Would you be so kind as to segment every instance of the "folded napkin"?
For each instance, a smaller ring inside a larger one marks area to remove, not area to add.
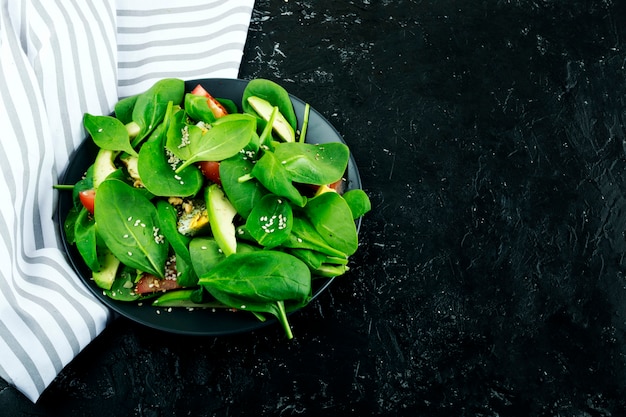
[[[0,304],[0,376],[34,402],[62,369],[107,326],[112,314],[91,295],[75,274],[65,258],[53,218],[57,196],[53,187],[72,153],[85,136],[81,121],[84,113],[109,114],[118,98],[142,92],[159,79],[173,77],[186,79],[216,77],[233,78],[237,76],[254,0],[117,0],[92,0],[88,2],[67,2],[60,0],[0,0],[0,123],[2,135],[0,142]]]

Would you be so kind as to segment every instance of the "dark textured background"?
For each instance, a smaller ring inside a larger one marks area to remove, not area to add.
[[[291,319],[296,339],[286,342],[278,325],[250,334],[207,339],[161,334],[118,319],[66,368],[35,406],[0,380],[0,414],[12,416],[370,416],[626,416],[626,288],[625,233],[626,2],[614,0],[496,0],[474,1],[334,0],[280,1],[258,0],[239,77],[273,79],[323,113],[351,146],[374,210],[363,220],[360,251],[353,257],[351,273],[334,282],[329,291]]]

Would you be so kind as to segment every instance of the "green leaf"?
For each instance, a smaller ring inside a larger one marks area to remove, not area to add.
[[[348,255],[352,255],[356,250],[358,246],[358,237],[352,213],[347,203],[339,194],[332,192],[328,192],[319,195],[308,201],[304,209],[306,215],[315,229],[324,239],[330,246]]]
[[[227,115],[219,119],[219,122],[214,123],[211,128],[201,135],[191,134],[198,128],[194,126],[190,126],[187,141],[180,141],[180,146],[187,148],[190,156],[176,171],[179,172],[186,167],[192,164],[203,161],[220,161],[231,157],[235,155],[247,145],[255,132],[256,124],[255,119],[249,116],[237,115]],[[171,152],[175,152],[174,148],[170,148]]]
[[[359,189],[354,189],[346,192],[342,196],[349,206],[353,216],[353,219],[357,219],[367,213],[371,210],[371,203],[369,198],[363,190]]]
[[[221,182],[225,193],[235,208],[238,214],[244,218],[247,218],[255,205],[268,192],[261,184],[258,180],[253,179],[240,183],[239,178],[250,173],[254,166],[253,161],[244,155],[239,154],[220,162],[219,170]]]
[[[289,173],[292,181],[300,183],[321,185],[330,184],[341,179],[347,167],[349,158],[349,148],[344,144],[339,142],[335,142],[319,145],[296,142],[294,143],[281,143],[276,145],[274,151],[276,157]]]
[[[97,236],[94,218],[85,208],[82,208],[79,213],[75,221],[74,228],[74,233],[76,246],[87,266],[93,271],[98,271],[100,268],[97,252]]]
[[[261,245],[268,248],[273,248],[279,245],[287,239],[291,231],[293,222],[293,215],[291,205],[284,199],[272,194],[268,194],[261,199],[253,208],[246,222],[245,227],[252,237]]]
[[[103,290],[106,295],[111,298],[120,301],[134,301],[143,297],[134,291],[135,271],[127,266],[123,266],[117,275],[110,289],[105,289]]]
[[[130,142],[128,131],[121,121],[111,116],[96,116],[86,113],[83,118],[83,123],[85,128],[92,138],[95,144],[102,149],[114,151],[124,151],[132,155],[137,154]]]
[[[140,150],[138,161],[138,171],[145,188],[155,195],[168,197],[172,196],[183,197],[193,196],[201,189],[204,179],[199,169],[195,166],[190,166],[176,173],[176,165],[171,160],[165,149],[165,135],[163,132],[164,128],[159,127],[143,145]]]
[[[266,189],[277,195],[284,197],[288,199],[297,206],[302,207],[306,204],[306,200],[292,183],[290,174],[272,152],[265,152],[263,156],[257,161],[250,175],[259,180]]]
[[[125,125],[128,123],[132,122],[132,117],[133,109],[137,100],[138,95],[134,95],[122,99],[117,102],[114,109],[114,113],[116,118]]]
[[[244,91],[242,99],[242,107],[245,113],[256,114],[256,112],[248,102],[248,98],[255,96],[263,99],[267,101],[273,106],[278,107],[279,111],[285,118],[295,131],[297,128],[297,118],[288,92],[280,85],[272,81],[264,79],[254,79],[249,82]]]
[[[170,244],[176,255],[176,269],[178,274],[177,281],[180,286],[185,287],[196,285],[198,277],[193,267],[189,249],[190,238],[179,233],[177,225],[178,219],[176,208],[169,203],[163,200],[159,200],[156,204],[160,227],[160,232]]]
[[[213,123],[217,119],[208,104],[207,97],[193,94],[187,93],[184,98],[184,107],[187,114],[190,118],[196,121],[201,121],[207,124]]]
[[[317,231],[311,222],[306,218],[295,216],[293,220],[293,226],[290,234],[287,240],[284,241],[281,246],[285,248],[298,249],[306,249],[318,251],[332,257],[347,258],[347,255],[343,252],[330,246],[325,240]]]
[[[292,337],[290,327],[285,313],[303,307],[311,300],[311,277],[309,268],[302,261],[291,255],[276,251],[266,250],[247,253],[230,255],[214,267],[207,273],[201,276],[199,282],[205,289],[219,301],[234,308],[259,313],[270,313],[277,317],[283,326],[288,337]]]
[[[180,104],[182,103],[185,88],[183,80],[172,78],[167,78],[156,82],[150,89],[138,95],[133,109],[132,120],[140,126],[140,132],[135,139],[134,145],[140,142],[150,134],[164,118],[169,103]]]
[[[122,263],[139,270],[163,279],[165,262],[167,258],[169,245],[165,240],[157,238],[160,227],[156,207],[146,198],[142,192],[117,179],[107,179],[101,184],[96,194],[95,211],[95,217],[97,232],[111,251]]]

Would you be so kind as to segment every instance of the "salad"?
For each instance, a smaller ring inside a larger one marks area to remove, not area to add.
[[[92,274],[93,280],[106,296],[119,301],[150,303],[157,307],[222,308],[249,312],[261,320],[272,314],[281,323],[288,338],[293,336],[286,314],[304,306],[312,299],[312,281],[318,278],[340,276],[348,270],[348,259],[358,248],[358,236],[355,221],[371,209],[369,197],[360,188],[344,192],[344,178],[350,155],[348,147],[340,142],[320,144],[307,143],[308,104],[303,115],[296,115],[287,91],[272,81],[261,79],[251,80],[246,86],[241,103],[213,96],[200,85],[186,93],[184,80],[171,78],[159,81],[144,93],[119,100],[111,116],[84,114],[83,125],[98,148],[95,160],[81,180],[74,184],[58,188],[72,188],[73,204],[64,224],[67,242],[75,246]],[[302,130],[298,131],[298,117],[302,117]]]

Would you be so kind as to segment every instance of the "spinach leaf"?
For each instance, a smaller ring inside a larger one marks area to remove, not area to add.
[[[271,152],[265,152],[261,158],[255,164],[250,174],[254,178],[258,179],[262,184],[266,188],[273,193],[288,199],[297,206],[302,207],[306,204],[306,199],[292,183],[291,175],[285,168],[279,159]]]
[[[349,206],[355,220],[362,216],[371,210],[371,203],[366,193],[361,189],[354,189],[346,192],[342,196]]]
[[[146,198],[142,192],[117,179],[108,179],[101,183],[96,194],[95,211],[95,217],[97,232],[111,252],[124,264],[163,279],[165,262],[167,258],[169,245],[159,233],[160,226],[158,220],[158,216],[155,206]]]
[[[306,249],[293,249],[288,252],[302,260],[311,270],[314,277],[335,277],[344,274],[349,268],[347,267],[348,259],[344,257],[332,257],[317,251]]]
[[[253,179],[242,182],[238,181],[240,177],[250,174],[254,166],[253,161],[244,155],[238,154],[220,162],[219,171],[222,186],[226,195],[235,208],[238,214],[244,218],[247,218],[255,205],[268,192],[257,180]]]
[[[245,226],[249,234],[261,245],[267,248],[273,248],[279,245],[289,237],[293,222],[293,214],[291,206],[286,200],[278,196],[272,194],[268,194],[261,199],[253,208],[246,222]]]
[[[297,128],[297,118],[288,92],[280,85],[270,80],[262,79],[254,79],[249,82],[244,91],[242,99],[242,107],[245,113],[256,114],[256,113],[248,101],[248,97],[259,97],[267,101],[273,106],[278,107],[279,111],[285,118],[295,131]]]
[[[196,121],[201,121],[207,124],[211,124],[217,119],[208,104],[207,97],[199,95],[195,95],[190,93],[186,93],[184,99],[184,107],[187,114],[190,118]]]
[[[95,144],[102,149],[114,151],[124,151],[132,155],[137,154],[130,142],[128,131],[121,121],[111,116],[96,116],[86,113],[83,118],[83,125],[92,138]]]
[[[134,107],[138,97],[138,95],[134,95],[122,99],[118,101],[115,105],[114,112],[116,118],[121,121],[124,125],[132,122],[132,115]]]
[[[311,222],[307,218],[303,218],[299,216],[294,216],[292,229],[289,237],[280,245],[285,248],[296,249],[308,249],[317,251],[333,257],[347,258],[347,255],[343,252],[329,245],[321,235],[317,231]]]
[[[94,218],[85,208],[82,208],[77,216],[74,227],[74,234],[77,248],[88,267],[93,271],[98,271],[100,268],[97,252],[97,236]]]
[[[189,245],[189,252],[195,270],[199,276],[206,274],[215,266],[226,258],[226,256],[220,248],[219,245],[215,239],[211,237],[197,237],[192,240]],[[239,242],[237,245],[237,253],[247,253],[254,252],[261,249],[254,246]]]
[[[275,156],[289,173],[292,181],[300,183],[321,185],[330,184],[341,179],[347,167],[349,156],[349,148],[343,143],[335,142],[319,145],[296,142],[278,143],[274,149]]]
[[[219,245],[213,237],[196,237],[189,243],[189,251],[193,266],[199,277],[207,273],[214,267],[227,257],[220,249]]]
[[[356,227],[351,210],[347,203],[339,194],[332,192],[323,193],[308,201],[304,209],[306,215],[315,229],[324,239],[329,245],[349,256],[355,252],[358,246],[358,237]]]
[[[277,317],[289,338],[293,337],[287,318],[286,313],[306,305],[311,300],[311,277],[309,268],[302,261],[291,255],[277,251],[266,250],[240,254],[233,254],[229,256],[206,273],[200,276],[199,283],[212,295],[219,301],[234,308],[259,313],[270,313]]]
[[[183,197],[192,196],[198,193],[203,184],[203,177],[199,169],[195,166],[190,166],[184,169],[179,172],[175,172],[175,164],[171,162],[165,148],[165,142],[166,136],[164,132],[163,124],[161,124],[139,150],[138,167],[139,175],[146,189],[155,195],[160,196],[174,196]]]
[[[156,204],[157,211],[160,227],[160,232],[170,244],[176,255],[176,268],[178,275],[176,279],[180,286],[185,287],[196,285],[198,278],[193,266],[189,250],[189,243],[191,239],[178,232],[177,224],[178,220],[177,212],[173,205],[163,200],[159,200]]]
[[[132,113],[132,120],[140,126],[140,132],[132,143],[135,146],[148,136],[164,118],[169,103],[180,104],[183,99],[185,87],[183,80],[172,78],[166,78],[158,81],[149,89],[145,92],[138,95]]]
[[[189,134],[186,141],[180,141],[181,146],[187,149],[191,156],[187,159],[176,170],[178,173],[188,166],[203,161],[220,161],[231,157],[235,155],[250,142],[257,126],[255,119],[249,116],[239,115],[228,115],[220,118],[218,122],[214,123],[210,129],[200,135],[193,135]],[[190,133],[193,130],[191,125],[189,128]],[[168,148],[173,152],[176,151],[172,148]]]
[[[122,266],[113,283],[110,289],[103,289],[103,292],[109,297],[115,300],[122,301],[134,301],[143,297],[134,291],[136,275],[136,271],[126,266]]]

